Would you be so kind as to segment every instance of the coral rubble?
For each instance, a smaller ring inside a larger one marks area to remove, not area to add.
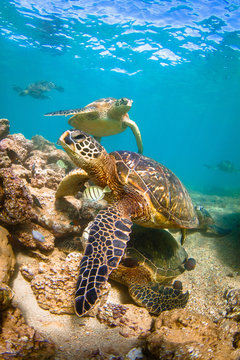
[[[4,360],[13,359],[34,359],[38,360],[39,359],[43,360],[47,359],[50,360],[55,358],[55,347],[53,343],[49,340],[44,339],[41,335],[32,328],[27,325],[19,309],[14,308],[10,308],[1,314],[1,323],[0,328],[1,332],[0,343],[0,358]]]
[[[188,360],[192,359],[211,360],[216,359],[220,360],[229,359],[235,360],[237,355],[233,346],[232,339],[228,332],[205,316],[190,312],[189,310],[174,310],[168,313],[164,312],[159,316],[155,323],[155,330],[147,339],[147,345],[149,352],[158,359],[167,360],[171,359]]]

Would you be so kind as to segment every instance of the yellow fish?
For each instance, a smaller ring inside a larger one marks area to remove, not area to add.
[[[104,198],[105,194],[106,193],[111,192],[111,190],[108,185],[104,188],[102,188],[98,186],[90,186],[85,189],[83,193],[83,198],[92,201],[98,201]]]

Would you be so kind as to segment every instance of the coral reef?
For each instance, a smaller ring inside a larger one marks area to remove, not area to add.
[[[119,327],[119,332],[122,336],[127,337],[137,336],[145,337],[150,331],[152,323],[152,318],[147,310],[143,308],[140,308],[134,305],[123,305],[115,304],[108,302],[104,306],[100,307],[97,316],[100,321],[112,327]]]
[[[74,314],[73,301],[82,249],[81,236],[84,229],[106,203],[102,200],[96,203],[82,199],[81,192],[75,197],[70,196],[55,200],[55,192],[59,182],[74,167],[66,153],[38,134],[28,141],[22,134],[9,134],[9,122],[5,119],[0,119],[0,302],[1,320],[0,359],[54,359],[54,347],[52,340],[56,346],[56,359],[62,360],[69,359],[157,359],[236,359],[240,357],[239,286],[239,198],[225,198],[205,196],[199,193],[193,193],[195,203],[204,204],[222,228],[236,227],[227,236],[216,239],[212,233],[208,238],[208,233],[201,234],[194,232],[189,234],[185,245],[188,254],[196,259],[197,265],[193,272],[185,272],[178,277],[190,292],[189,302],[184,310],[174,310],[163,313],[157,318],[150,315],[146,309],[133,305],[126,288],[111,281],[111,290],[106,286],[106,293],[95,317],[79,318]],[[137,227],[131,234],[132,238],[141,236],[147,240],[146,232]]]
[[[240,322],[240,290],[239,288],[237,289],[232,289],[226,293],[227,306],[226,311],[226,316]]]
[[[13,295],[12,291],[8,285],[10,280],[10,278],[13,273],[15,265],[15,256],[13,252],[11,244],[9,243],[9,239],[10,235],[8,231],[0,225],[0,311],[6,309],[10,304]]]
[[[1,332],[0,343],[0,358],[6,360],[14,358],[15,359],[31,359],[42,360],[46,359],[50,360],[55,358],[54,356],[55,352],[55,348],[54,344],[50,341],[45,339],[37,332],[33,328],[28,326],[25,321],[19,309],[11,308],[1,314],[1,323],[0,328]]]
[[[23,223],[29,220],[34,218],[34,214],[32,210],[32,206],[33,202],[29,190],[25,185],[21,179],[9,168],[5,169],[0,169],[0,208],[1,206],[0,220],[1,222],[9,225],[13,225]]]
[[[47,262],[35,260],[35,263],[22,265],[20,269],[24,277],[31,282],[31,287],[35,295],[39,305],[44,309],[48,310],[52,313],[57,314],[73,314],[74,312],[73,304],[75,288],[78,275],[78,268],[82,255],[79,253],[70,253],[64,258],[62,253],[56,249],[51,255]]]
[[[193,359],[212,360],[214,359],[223,360],[227,358],[234,360],[236,359],[237,354],[233,346],[232,339],[228,332],[218,325],[213,323],[210,319],[205,316],[185,310],[174,310],[167,313],[163,312],[158,318],[155,323],[155,330],[147,339],[147,345],[149,352],[158,359],[167,360],[171,359],[188,360]]]
[[[10,127],[9,120],[7,119],[0,119],[0,140],[6,137],[9,133]]]

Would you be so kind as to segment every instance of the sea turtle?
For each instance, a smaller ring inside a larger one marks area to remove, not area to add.
[[[183,293],[180,280],[176,282],[172,285],[170,285],[171,280],[182,273],[186,270],[191,270],[194,268],[188,265],[193,259],[188,259],[188,255],[186,251],[175,239],[168,231],[160,229],[139,229],[134,227],[134,239],[130,240],[123,258],[120,263],[117,269],[112,271],[110,278],[127,286],[130,295],[138,305],[146,307],[150,313],[158,315],[163,311],[175,308],[184,308],[189,298],[189,292]],[[83,231],[82,240],[83,245],[87,243],[89,234],[91,224]]]
[[[133,100],[125,98],[116,99],[114,98],[110,97],[97,100],[80,109],[62,110],[45,114],[45,116],[66,115],[74,115],[68,119],[68,123],[75,128],[86,132],[94,136],[99,142],[102,136],[109,136],[123,132],[129,126],[135,136],[139,153],[142,153],[143,149],[140,131],[136,123],[129,118],[128,112],[131,108]]]
[[[189,194],[178,178],[166,167],[151,159],[137,153],[128,151],[116,151],[109,154],[93,137],[79,130],[68,130],[63,133],[59,140],[62,146],[76,165],[81,168],[66,176],[59,185],[56,193],[56,197],[75,194],[84,182],[90,178],[95,184],[103,188],[108,185],[111,191],[105,195],[105,199],[111,203],[104,209],[100,210],[91,225],[85,252],[80,264],[80,271],[75,299],[75,311],[80,316],[86,314],[97,304],[101,293],[101,288],[107,280],[112,270],[117,268],[125,250],[131,232],[132,222],[146,227],[159,228],[195,228],[199,223]],[[167,297],[170,302],[172,294],[167,293]]]
[[[216,225],[214,220],[210,214],[204,207],[205,206],[197,205],[196,204],[195,209],[198,218],[199,224],[197,230],[209,231],[215,235],[221,236],[225,236],[231,233],[231,229],[226,229],[219,227],[221,226]]]
[[[221,160],[218,164],[214,166],[215,165],[204,164],[205,167],[209,169],[218,170],[219,170],[226,173],[239,173],[240,171],[240,169],[236,168],[232,161],[228,160]]]
[[[21,88],[17,86],[13,86],[13,89],[18,92],[20,96],[24,96],[29,95],[35,98],[48,99],[49,97],[43,94],[53,89],[55,89],[61,92],[65,91],[64,90],[64,88],[60,86],[57,86],[54,82],[46,81],[39,81],[30,84],[24,89]]]

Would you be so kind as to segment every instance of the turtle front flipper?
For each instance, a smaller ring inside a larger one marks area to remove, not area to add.
[[[177,308],[183,308],[186,306],[189,296],[189,292],[183,293],[182,290],[171,288],[173,287],[167,287],[163,285],[158,284],[158,283],[146,285],[131,283],[128,289],[131,296],[137,304],[146,308],[151,313],[155,315],[159,315],[162,311],[169,310]]]
[[[77,114],[82,111],[82,108],[77,108],[79,109],[62,110],[46,113],[45,112],[44,116],[64,116],[73,115]]]
[[[138,149],[138,153],[142,154],[143,150],[143,147],[141,135],[140,131],[136,123],[128,118],[125,118],[123,122],[123,124],[130,127],[133,132],[134,135],[136,139]]]
[[[123,208],[119,202],[118,205],[110,205],[105,209],[100,211],[91,225],[88,231],[88,237],[84,255],[80,263],[80,272],[77,284],[77,290],[75,296],[75,310],[78,316],[86,315],[97,303],[102,294],[101,289],[104,284],[107,280],[112,270],[116,269],[124,253],[128,240],[129,241],[132,224],[130,217],[126,214]]]
[[[63,178],[59,185],[55,194],[55,197],[58,198],[65,196],[74,195],[79,191],[82,185],[89,179],[89,175],[82,169],[74,169]]]

